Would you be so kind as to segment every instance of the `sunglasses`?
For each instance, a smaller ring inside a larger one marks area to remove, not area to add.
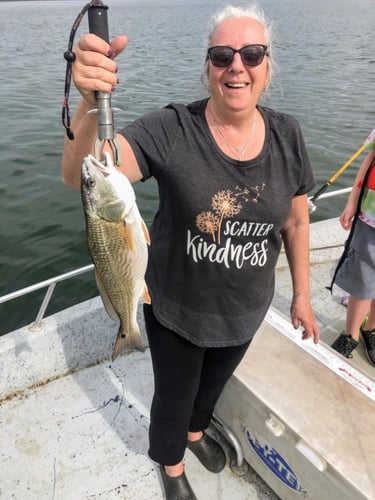
[[[234,49],[228,46],[216,46],[208,48],[207,59],[210,59],[214,66],[222,68],[229,66],[233,61],[235,53],[239,53],[243,64],[247,66],[254,67],[261,64],[265,55],[269,55],[267,51],[268,47],[266,45],[258,44],[253,44],[242,47],[241,49]]]

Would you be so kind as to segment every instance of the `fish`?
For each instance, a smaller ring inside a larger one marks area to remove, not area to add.
[[[135,192],[128,178],[115,167],[110,154],[106,152],[104,161],[100,161],[90,154],[84,158],[81,169],[81,195],[86,221],[86,238],[89,250],[94,266],[97,286],[106,311],[113,320],[120,322],[112,354],[112,361],[124,350],[134,350],[144,351],[146,347],[142,339],[137,321],[137,310],[139,302],[152,303],[145,280],[145,276],[148,260],[149,232],[137,206]]]

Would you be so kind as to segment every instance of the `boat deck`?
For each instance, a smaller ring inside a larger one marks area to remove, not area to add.
[[[0,451],[2,466],[0,470],[0,499],[58,500],[115,499],[143,500],[163,498],[158,466],[147,457],[149,412],[153,388],[153,382],[149,352],[141,353],[136,352],[121,356],[113,363],[108,361],[117,326],[104,312],[100,299],[96,298],[44,319],[43,328],[32,331],[27,327],[0,338]],[[334,265],[341,252],[346,233],[340,231],[337,220],[313,224],[311,241],[312,287],[312,299],[317,318],[322,330],[322,340],[329,345],[342,328],[345,318],[345,309],[340,303],[343,292],[336,287],[332,296],[325,288],[329,284]],[[228,466],[218,475],[206,471],[188,449],[185,456],[187,473],[199,500],[216,500],[232,498],[236,500],[266,499],[277,500],[277,496],[250,467],[244,476],[235,475],[229,465],[236,454],[213,426],[211,430],[224,445],[228,458]],[[290,304],[290,281],[285,258],[281,255],[277,273],[277,288],[273,306],[287,316]],[[374,381],[374,369],[365,361],[362,346],[348,362]]]
[[[24,391],[17,396],[3,402],[0,407],[0,452],[2,466],[0,470],[0,499],[58,500],[111,499],[147,500],[163,498],[158,466],[147,457],[149,413],[153,387],[149,352],[121,356],[115,363],[104,362],[65,376],[60,377],[38,387]],[[244,500],[277,498],[256,474],[250,469],[243,478],[233,473],[228,465],[218,476],[207,471],[188,450],[185,459],[190,481],[199,499],[209,500],[228,499]],[[229,462],[234,452],[225,444]],[[224,444],[223,437],[216,435]]]

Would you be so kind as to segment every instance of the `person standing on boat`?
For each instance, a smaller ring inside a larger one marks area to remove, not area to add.
[[[309,220],[307,194],[314,184],[312,171],[299,124],[293,117],[257,104],[270,83],[273,66],[270,29],[262,11],[255,7],[239,8],[229,6],[216,15],[208,40],[205,68],[209,97],[189,105],[173,104],[151,112],[122,129],[118,135],[123,162],[119,169],[133,182],[155,177],[159,190],[159,207],[151,228],[151,245],[146,280],[153,304],[143,306],[155,378],[155,391],[151,408],[149,456],[159,464],[167,499],[195,499],[194,494],[185,474],[183,458],[187,446],[209,471],[218,473],[225,467],[225,453],[217,442],[206,434],[216,402],[225,384],[245,354],[271,303],[274,291],[275,267],[283,241],[292,275],[291,320],[295,328],[302,327],[302,338],[319,340],[319,332],[309,299]],[[96,132],[96,117],[86,111],[96,107],[95,91],[111,92],[117,83],[117,67],[112,58],[123,50],[128,40],[123,36],[116,37],[110,44],[90,34],[82,37],[74,49],[73,79],[82,96],[72,124],[76,139],[65,141],[62,163],[62,177],[67,184],[79,187],[82,158],[92,150]]]
[[[375,150],[370,150],[359,169],[345,207],[340,217],[340,221],[343,228],[351,231],[345,247],[344,253],[334,274],[333,282],[341,288],[350,294],[347,305],[346,328],[333,343],[331,347],[347,358],[353,358],[352,352],[358,346],[360,332],[364,342],[367,359],[371,365],[375,367]]]

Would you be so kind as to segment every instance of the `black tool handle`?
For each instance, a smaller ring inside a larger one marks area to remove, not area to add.
[[[89,31],[103,39],[109,43],[108,17],[107,14],[108,6],[102,5],[94,5],[89,8],[88,13]]]
[[[321,187],[313,196],[311,199],[311,202],[315,202],[318,198],[319,197],[327,190],[330,185],[330,183],[328,182],[322,186]]]

